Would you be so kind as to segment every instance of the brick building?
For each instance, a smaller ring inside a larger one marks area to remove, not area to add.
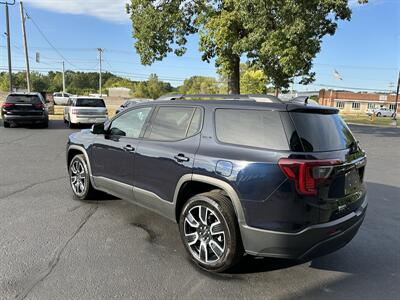
[[[342,114],[364,114],[368,108],[378,108],[382,106],[394,110],[395,105],[395,101],[396,95],[392,94],[365,93],[361,92],[359,93],[329,90],[321,90],[319,94],[319,103],[323,105],[339,108]],[[397,112],[400,113],[400,104],[398,106]]]

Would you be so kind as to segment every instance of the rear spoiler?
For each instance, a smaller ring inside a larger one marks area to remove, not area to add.
[[[301,112],[305,113],[326,114],[338,114],[340,110],[332,107],[316,105],[304,103],[304,104],[293,102],[288,104],[287,103],[286,110],[289,112]]]

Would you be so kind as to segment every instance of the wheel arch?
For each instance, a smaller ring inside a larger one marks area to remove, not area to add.
[[[95,186],[93,180],[92,175],[92,171],[90,162],[89,157],[85,148],[81,146],[77,145],[71,145],[68,147],[67,154],[67,168],[69,168],[69,165],[74,156],[81,154],[84,155],[87,165],[89,172],[89,177],[91,182],[93,186]]]
[[[176,188],[174,198],[173,200],[175,205],[175,219],[178,223],[180,213],[184,205],[189,198],[199,193],[206,192],[217,189],[219,189],[226,193],[226,194],[231,201],[233,205],[237,219],[239,224],[245,224],[244,212],[238,195],[232,186],[228,183],[222,180],[208,176],[196,174],[192,174],[188,175],[184,175],[179,181]]]

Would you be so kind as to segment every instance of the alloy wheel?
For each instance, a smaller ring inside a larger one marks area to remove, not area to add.
[[[70,166],[71,172],[70,179],[72,188],[74,192],[77,196],[81,196],[85,194],[87,186],[86,177],[86,173],[85,168],[83,164],[80,160],[74,160],[71,164],[71,168]]]
[[[226,244],[224,227],[216,213],[211,209],[205,206],[198,205],[191,208],[185,217],[184,226],[184,232],[185,240],[193,256],[202,263],[207,264],[213,263],[219,260],[225,254]]]

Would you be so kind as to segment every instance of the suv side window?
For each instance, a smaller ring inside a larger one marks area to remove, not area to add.
[[[165,106],[158,107],[158,109],[154,118],[145,135],[145,138],[149,140],[168,141],[177,141],[196,134],[201,129],[201,109],[193,107]]]
[[[221,142],[231,144],[260,148],[278,150],[289,150],[289,147],[279,112],[273,111],[257,110],[223,109],[217,109],[215,113],[216,138]]]
[[[129,111],[123,114],[117,118],[113,121],[110,127],[110,135],[117,136],[121,136],[131,138],[139,138],[143,127],[153,107],[144,107]]]

